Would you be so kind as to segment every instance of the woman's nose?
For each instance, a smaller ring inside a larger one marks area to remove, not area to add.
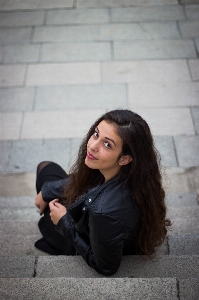
[[[90,146],[91,150],[96,151],[98,150],[99,146],[98,141],[95,141],[95,140],[91,142]]]

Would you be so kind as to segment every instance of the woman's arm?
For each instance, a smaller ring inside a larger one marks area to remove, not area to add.
[[[69,177],[68,177],[60,180],[59,180],[47,182],[44,183],[41,189],[43,199],[45,202],[49,202],[57,198],[62,194],[64,190],[64,185],[65,187],[69,179]]]
[[[69,239],[72,244],[79,254],[84,258],[88,265],[95,269],[98,272],[104,275],[108,276],[112,275],[117,272],[121,262],[125,235],[127,231],[126,227],[121,221],[116,218],[109,216],[101,214],[95,214],[90,217],[89,221],[90,235],[90,239],[85,236],[78,233],[70,221],[66,213],[59,221],[56,227],[57,231]]]

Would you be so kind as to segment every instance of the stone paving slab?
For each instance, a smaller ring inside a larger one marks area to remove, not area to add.
[[[54,140],[29,140],[17,141],[11,144],[9,141],[0,141],[0,149],[6,149],[0,154],[2,157],[2,166],[0,166],[0,172],[14,173],[31,172],[36,172],[36,168],[39,162],[46,160],[55,162],[61,165],[64,169],[68,170],[71,163],[77,152],[72,154],[72,141],[69,139],[56,139]],[[8,149],[9,157],[5,150]]]
[[[15,207],[13,208],[1,208],[1,210],[0,215],[2,220],[6,220],[21,221],[19,220],[28,221],[36,221],[36,223],[39,219],[39,214],[36,207]]]
[[[1,113],[0,116],[0,139],[2,140],[6,140],[10,139],[15,140],[19,138],[19,134],[21,125],[22,117],[22,113]]]
[[[34,92],[35,94],[34,88],[30,87],[20,88],[22,87],[18,87],[16,88],[6,88],[0,89],[0,97],[1,101],[0,110],[2,112],[23,111],[27,111],[32,110],[34,102]]]
[[[13,278],[22,278],[26,277],[30,278],[33,277],[34,273],[35,261],[35,256],[31,256],[26,255],[28,256],[16,256],[18,257],[12,256],[0,256],[0,278],[8,278],[6,277]]]
[[[137,61],[121,62],[102,62],[102,73],[103,83],[113,83],[136,82],[154,82],[152,81],[161,82],[186,82],[186,81],[190,82],[190,77],[186,62],[183,60],[169,60],[165,61],[143,61],[135,62]],[[197,60],[190,60],[191,64],[195,62],[197,63]]]
[[[117,279],[103,278],[99,279],[83,278],[78,278],[78,280],[74,278],[59,278],[53,279],[49,278],[43,279],[39,278],[29,279],[0,279],[2,297],[5,297],[1,300],[8,299],[14,299],[11,297],[14,297],[26,300],[43,299],[47,299],[50,290],[50,297],[55,300],[65,299],[76,300],[76,299],[89,300],[98,299],[103,300],[108,299],[112,300],[129,299],[144,299],[149,300],[153,299],[160,300],[173,300],[178,299],[177,295],[178,293],[176,285],[176,278],[166,278],[160,279],[156,278],[150,279],[131,279],[125,278]]]
[[[85,9],[65,10],[49,11],[47,16],[47,20],[46,24],[74,24],[87,24],[92,23],[90,24],[101,23],[105,23],[109,22],[109,17],[108,10],[109,9],[106,8],[102,9]]]
[[[178,4],[178,1],[176,0],[77,0],[77,7],[107,7],[121,6],[145,5],[165,5],[169,4],[170,5],[174,4]]]
[[[191,60],[188,62],[191,70],[191,73],[193,80],[199,80],[199,60]]]
[[[3,61],[5,63],[25,63],[25,62],[29,63],[34,62],[38,62],[39,60],[40,50],[40,46],[38,45],[20,45],[16,44],[13,48],[13,45],[5,46],[4,51],[5,53]]]
[[[35,197],[35,172],[33,173],[20,173],[16,175],[17,174],[0,174],[0,196],[19,196],[17,197],[24,196],[31,196]],[[13,188],[11,190],[10,186],[11,187]]]
[[[189,234],[198,234],[199,230],[199,222],[198,217],[196,218],[186,218],[188,219],[180,218],[176,218],[171,220],[172,222],[172,226],[168,233],[169,234],[175,235],[184,234],[188,235]]]
[[[172,107],[195,106],[199,105],[199,84],[196,82],[137,82],[130,82],[128,85],[128,92],[129,104],[138,107]]]
[[[17,197],[1,197],[0,195],[0,206],[1,208],[5,207],[9,208],[18,207],[33,207],[34,205],[34,198],[30,196],[23,197],[25,196]]]
[[[0,87],[17,86],[22,86],[24,82],[25,70],[25,66],[23,65],[9,65],[5,66],[1,65],[0,68]]]
[[[6,44],[23,43],[29,43],[30,41],[32,29],[30,28],[0,28],[0,43],[2,44]]]
[[[179,21],[179,25],[181,33],[182,33],[182,37],[184,38],[189,37],[198,38],[199,36],[199,24],[198,20],[195,20],[191,21]]]
[[[127,41],[119,42],[114,42],[114,59],[119,60],[123,60],[146,59],[152,59],[181,58],[192,58],[197,57],[194,46],[193,41],[187,40],[168,40],[170,39],[164,40],[156,40],[158,39],[150,41],[145,41],[125,42]]]
[[[144,108],[139,108],[135,111],[140,115],[146,120],[150,127],[151,131],[153,135],[167,136],[184,135],[182,134],[189,135],[194,135],[195,133],[191,116],[190,111],[188,108],[150,108],[148,109]],[[133,105],[129,105],[130,109],[134,111],[134,107]],[[182,122],[183,119],[183,124]]]
[[[69,86],[47,87],[37,87],[35,106],[35,110],[55,110],[80,109],[84,108],[85,109],[101,109],[102,107],[108,110],[110,109],[117,108],[127,107],[127,101],[126,88],[125,84],[110,84],[106,85],[81,85]]]
[[[190,19],[199,19],[199,5],[185,5],[185,8],[186,14],[189,20]],[[199,4],[199,1],[198,2]]]
[[[37,11],[35,12],[11,12],[7,13],[3,12],[0,13],[0,26],[6,26],[11,27],[24,26],[41,25],[43,24],[44,16],[44,11]],[[1,3],[0,5],[0,11],[1,9]]]
[[[3,256],[21,256],[32,255],[39,256],[43,255],[47,256],[48,254],[44,252],[38,250],[34,245],[35,242],[42,237],[40,233],[36,234],[38,235],[25,235],[27,236],[19,235],[12,235],[2,236],[0,242],[0,248],[1,246],[0,255]]]
[[[199,256],[171,256],[166,255],[154,258],[153,260],[146,260],[138,256],[124,256],[120,267],[117,273],[110,277],[120,278],[124,277],[139,278],[146,278],[157,277],[163,278],[167,277],[188,278],[192,277],[197,278],[199,275]],[[103,277],[85,263],[82,258],[78,256],[74,257],[61,256],[55,257],[49,256],[47,257],[43,256],[38,259],[36,277],[42,278],[51,277],[49,278],[62,277],[83,277],[88,278]],[[77,275],[77,268],[79,271]]]
[[[42,54],[41,61],[44,62],[56,62],[61,61],[59,62],[72,61],[102,61],[111,60],[111,44],[109,43],[105,43],[99,42],[101,43],[68,43],[44,44],[42,50]]]
[[[198,203],[199,204],[197,200],[197,193],[170,193],[166,194],[166,202],[168,206],[176,207],[180,207],[189,206],[198,207]]]
[[[16,221],[12,220],[2,220],[1,224],[0,225],[0,232],[2,237],[5,236],[3,237],[15,236],[20,242],[20,238],[35,236],[40,236],[40,232],[37,224],[40,218],[39,213],[38,214],[38,220],[36,221],[20,220]]]
[[[198,278],[190,278],[188,279],[183,279],[179,280],[179,294],[180,300],[198,300],[199,298],[199,291]]]
[[[194,120],[194,126],[196,130],[197,135],[199,135],[199,107],[194,107],[196,108],[191,108],[192,115]]]
[[[166,136],[154,136],[154,140],[156,149],[159,151],[161,158],[161,162],[162,166],[168,167],[171,166],[177,166],[175,151],[173,143],[172,137]]]
[[[185,16],[182,7],[178,5],[179,6],[174,6],[167,5],[169,6],[148,6],[126,7],[127,8],[122,7],[112,8],[111,11],[111,18],[113,22],[128,22],[147,21],[166,21],[181,20],[185,19]]]
[[[178,235],[180,236],[173,235],[169,235],[168,238],[169,250],[169,254],[172,255],[199,255],[199,235]]]
[[[21,138],[24,139],[41,139],[62,138],[82,138],[86,134],[88,130],[95,120],[101,116],[105,111],[101,109],[91,110],[86,110],[81,109],[77,110],[55,111],[26,112],[24,117],[24,121]]]
[[[199,39],[195,39],[196,44],[197,48],[198,53],[199,51]]]
[[[29,1],[17,0],[19,1],[11,0],[7,0],[5,1],[1,1],[0,8],[2,10],[13,10],[40,9],[62,8],[64,8],[69,7],[67,8],[73,7],[73,1],[71,0],[56,0],[56,2],[52,0],[33,0]]]
[[[54,64],[37,64],[29,65],[26,84],[28,86],[56,85],[73,84],[100,84],[100,64],[96,62],[90,63],[76,63]]]
[[[65,41],[69,42],[92,41],[99,41],[122,40],[140,39],[163,38],[180,38],[178,30],[175,22],[162,22],[164,23],[156,22],[150,23],[142,23],[142,25],[134,23],[135,24],[126,24],[124,23],[96,25],[68,26],[65,27],[61,26],[36,27],[33,38],[33,42],[58,42]]]
[[[178,154],[178,157],[179,165],[183,167],[198,166],[199,166],[199,136],[192,136],[188,137],[182,136],[177,136],[175,137],[174,137],[176,149]]]
[[[176,207],[168,206],[168,217],[172,220],[174,220],[176,218],[184,218],[182,219],[194,218],[199,219],[199,204],[198,206],[194,206]]]

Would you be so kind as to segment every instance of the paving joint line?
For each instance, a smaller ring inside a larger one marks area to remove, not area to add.
[[[34,279],[36,277],[37,273],[37,266],[39,258],[38,256],[35,256],[34,270],[33,277]]]
[[[195,133],[196,137],[198,135],[197,132],[197,131],[194,118],[192,110],[191,106],[190,108],[189,106],[191,118],[192,120]]]
[[[46,25],[47,23],[48,11],[44,11],[43,25]]]
[[[174,149],[174,152],[176,160],[177,167],[180,167],[177,153],[176,145],[175,140],[173,135],[172,137],[172,141]]]

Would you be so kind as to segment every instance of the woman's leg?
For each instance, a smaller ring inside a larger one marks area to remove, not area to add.
[[[37,241],[35,244],[36,247],[52,255],[75,255],[75,250],[68,240],[63,236],[55,230],[55,226],[51,221],[49,213],[50,213],[49,207],[48,205],[44,212],[44,216],[40,220],[38,224],[40,230],[43,236],[43,238]],[[44,161],[39,164],[37,168],[36,183],[36,189],[38,194],[41,190],[42,186],[46,181],[53,181],[62,179],[68,176],[66,172],[57,164],[53,162],[49,161]]]

